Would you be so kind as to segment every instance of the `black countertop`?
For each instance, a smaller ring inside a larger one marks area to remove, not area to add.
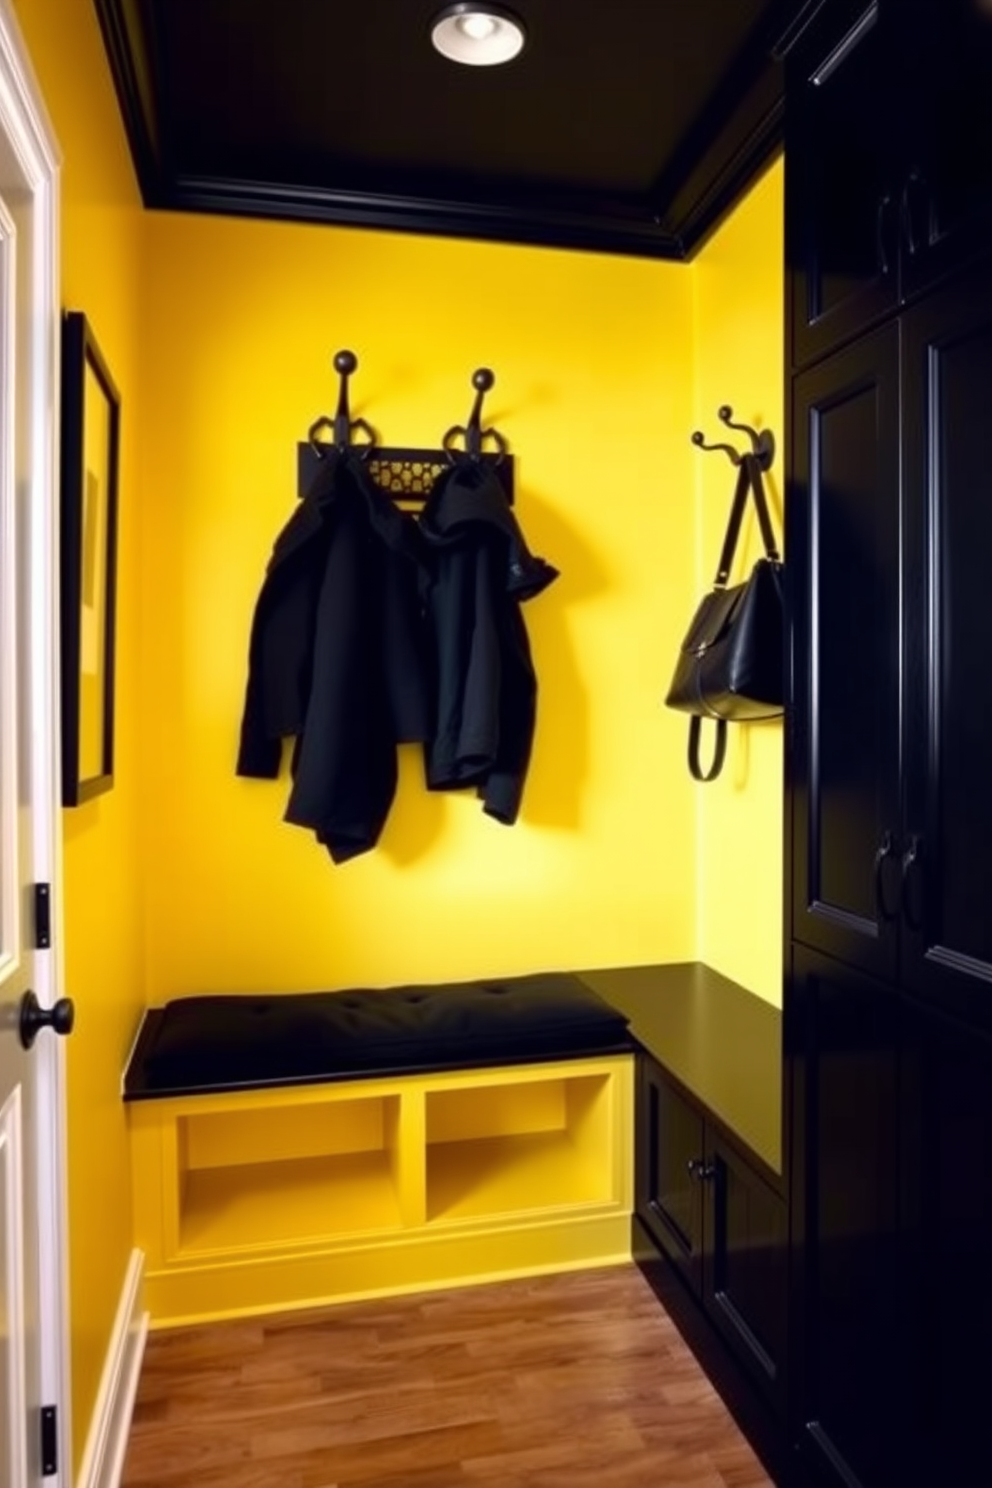
[[[774,1175],[781,1174],[782,1088],[781,1014],[776,1008],[700,963],[694,962],[517,977],[495,982],[312,994],[189,998],[146,1012],[124,1079],[124,1099],[137,1100],[314,1082],[609,1053],[642,1047]],[[332,1023],[327,1049],[298,1025],[313,1002]],[[488,1004],[473,1020],[472,1009],[480,1001]]]
[[[774,1175],[782,1172],[782,1034],[780,1010],[699,962],[589,971],[578,973],[585,983],[629,1018],[631,1031],[638,1044],[717,1117],[718,1121],[747,1145]]]

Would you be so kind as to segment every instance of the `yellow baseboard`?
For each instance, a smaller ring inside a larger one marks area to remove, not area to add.
[[[154,1273],[146,1277],[146,1294],[155,1328],[170,1327],[424,1291],[625,1263],[631,1257],[629,1216],[613,1215],[596,1219],[573,1219],[515,1231],[444,1237],[369,1250],[286,1257]]]

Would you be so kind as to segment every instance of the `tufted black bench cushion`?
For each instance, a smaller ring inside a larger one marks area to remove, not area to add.
[[[625,1017],[573,974],[549,973],[506,979],[373,990],[249,996],[201,996],[179,999],[146,1013],[125,1076],[124,1098],[133,1100],[211,1092],[538,1061],[629,1051],[633,1047]]]

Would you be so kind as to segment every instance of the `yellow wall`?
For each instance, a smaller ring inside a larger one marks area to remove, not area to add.
[[[66,989],[76,1002],[78,1024],[68,1044],[68,1076],[71,1333],[74,1456],[79,1463],[131,1247],[129,1157],[119,1091],[121,1071],[142,1001],[137,743],[138,595],[136,463],[140,409],[137,395],[140,240],[144,224],[93,8],[73,0],[17,0],[18,16],[63,153],[62,304],[85,311],[122,395],[122,442],[117,684],[116,779],[113,791],[90,804],[64,813],[64,890]]]
[[[715,415],[721,405],[729,402],[737,419],[776,432],[779,452],[765,482],[777,534],[781,534],[784,457],[783,208],[783,167],[780,161],[765,175],[693,264],[695,365],[695,423],[712,441],[729,435]],[[779,721],[731,726],[725,768],[718,781],[698,787],[698,958],[779,1006],[782,998],[782,725]],[[698,588],[700,595],[712,584],[727,522],[736,473],[723,455],[694,453],[700,507]],[[739,547],[736,578],[743,578],[763,550],[752,509]]]
[[[150,1003],[200,990],[329,987],[691,957],[694,953],[694,800],[682,762],[681,720],[661,707],[662,688],[693,596],[694,472],[686,431],[692,420],[692,277],[684,268],[617,258],[344,230],[155,214],[148,221],[148,270],[143,320],[148,421],[142,468],[144,777],[147,808],[147,996]],[[471,370],[491,364],[499,380],[486,408],[519,455],[519,516],[533,548],[560,568],[563,577],[525,609],[540,685],[537,739],[519,824],[509,830],[484,817],[473,794],[427,794],[417,748],[404,748],[398,796],[379,849],[337,868],[308,833],[281,822],[288,785],[234,778],[250,618],[273,538],[295,506],[295,443],[337,396],[330,358],[342,346],[359,354],[352,404],[394,445],[430,445],[469,412]]]

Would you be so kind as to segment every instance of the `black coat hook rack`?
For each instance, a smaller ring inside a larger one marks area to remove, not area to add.
[[[352,419],[350,415],[349,398],[349,380],[358,367],[358,360],[354,352],[344,349],[336,353],[332,363],[340,379],[338,405],[333,419],[323,414],[309,427],[308,440],[318,458],[323,458],[322,445],[327,442],[318,440],[318,436],[325,428],[331,431],[331,442],[340,452],[357,444],[353,436],[360,431],[368,437],[357,446],[369,450],[378,443],[378,436],[370,424],[362,418]]]
[[[751,445],[750,453],[755,459],[760,470],[764,472],[770,469],[775,457],[776,448],[775,437],[771,430],[758,431],[748,424],[733,421],[733,408],[729,405],[722,405],[718,410],[718,418],[729,428],[748,435]],[[738,449],[727,443],[706,443],[703,431],[697,430],[691,434],[691,442],[697,447],[707,452],[725,452],[735,467],[741,465],[742,455]]]
[[[303,500],[312,489],[315,476],[328,448],[359,450],[373,484],[400,502],[421,503],[428,498],[438,477],[457,459],[467,456],[494,469],[510,505],[514,498],[514,461],[504,437],[495,428],[482,429],[482,400],[495,383],[495,375],[489,368],[478,368],[471,380],[477,394],[467,425],[449,428],[439,448],[401,448],[380,446],[376,432],[365,419],[351,419],[349,404],[349,379],[358,368],[358,358],[351,350],[339,350],[332,361],[341,380],[337,409],[333,418],[323,415],[310,426],[306,440],[298,443],[298,497]],[[483,443],[488,440],[496,444],[495,452],[484,452]],[[464,450],[454,443],[459,437],[464,439]],[[356,443],[355,433],[365,434],[365,439]],[[331,439],[318,437],[327,430]]]
[[[503,436],[493,427],[483,429],[481,420],[482,406],[486,394],[495,385],[495,375],[490,368],[478,368],[472,376],[472,385],[477,392],[468,422],[465,426],[453,426],[443,435],[442,446],[451,458],[456,458],[459,452],[454,442],[460,436],[464,441],[464,454],[477,463],[483,458],[483,442],[490,439],[496,446],[495,459],[501,464],[508,452],[508,445]]]

